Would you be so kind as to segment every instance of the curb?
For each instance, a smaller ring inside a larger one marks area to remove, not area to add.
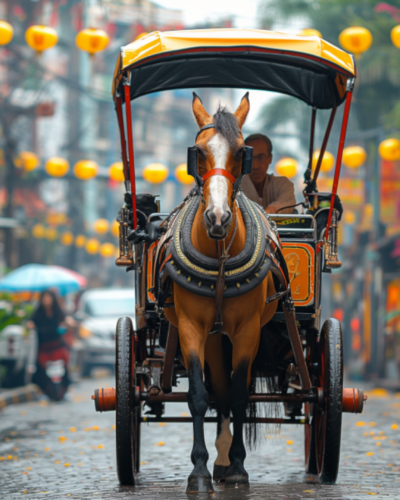
[[[11,390],[5,391],[4,393],[0,393],[0,410],[4,409],[7,406],[14,404],[24,403],[26,402],[35,401],[40,393],[40,389],[34,384],[29,384],[26,386],[22,387]]]

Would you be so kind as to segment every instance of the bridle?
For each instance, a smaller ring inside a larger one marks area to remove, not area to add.
[[[188,147],[187,173],[194,177],[203,203],[205,203],[203,195],[203,185],[206,180],[215,175],[220,175],[228,179],[233,184],[233,191],[231,201],[235,200],[237,193],[240,187],[243,175],[251,173],[253,152],[253,148],[248,146],[244,147],[242,155],[242,167],[239,175],[236,179],[231,173],[224,169],[219,168],[215,168],[207,172],[201,177],[198,173],[197,164],[198,166],[198,151],[196,146]],[[197,142],[198,136],[204,131],[208,129],[215,128],[215,124],[208,124],[203,127],[197,132],[195,142]],[[239,132],[242,137],[241,130]]]

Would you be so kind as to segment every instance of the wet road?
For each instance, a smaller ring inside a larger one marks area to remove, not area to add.
[[[154,424],[142,426],[142,464],[137,486],[133,488],[119,488],[115,463],[115,444],[114,413],[96,413],[90,395],[96,387],[114,386],[113,379],[84,380],[71,391],[72,402],[56,403],[37,402],[8,407],[0,413],[0,498],[5,500],[46,498],[51,499],[130,499],[136,498],[152,500],[197,498],[185,493],[185,480],[191,470],[190,455],[192,443],[191,424]],[[224,486],[217,486],[215,494],[209,497],[216,500],[241,499],[255,500],[262,499],[363,499],[372,496],[400,499],[400,396],[375,393],[370,396],[364,415],[344,415],[340,474],[336,486],[321,485],[303,473],[303,431],[301,427],[283,426],[280,431],[266,430],[259,448],[249,454],[246,462],[251,484],[250,489],[225,491]],[[214,444],[215,424],[206,424],[207,445],[210,453],[209,467],[210,471],[216,455]],[[178,415],[188,412],[186,404],[170,404],[165,414]]]

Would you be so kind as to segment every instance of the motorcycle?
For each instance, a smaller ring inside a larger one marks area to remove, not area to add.
[[[39,347],[38,355],[37,370],[34,376],[33,380],[49,398],[55,401],[61,401],[64,397],[70,384],[67,367],[69,360],[69,353],[67,348],[62,342],[58,341],[48,342]]]

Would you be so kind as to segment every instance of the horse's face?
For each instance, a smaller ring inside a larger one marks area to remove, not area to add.
[[[245,144],[240,132],[249,110],[248,93],[243,98],[237,110],[233,114],[220,107],[212,118],[205,110],[199,97],[195,95],[193,102],[193,111],[197,122],[200,128],[212,123],[216,124],[214,128],[206,129],[199,135],[196,143],[199,161],[198,170],[201,177],[213,169],[223,169],[236,179],[240,175],[243,149]],[[210,238],[218,240],[226,238],[232,218],[232,203],[233,183],[226,176],[219,174],[215,174],[205,180],[204,184],[203,193],[206,204],[206,209],[204,213],[204,218]]]

